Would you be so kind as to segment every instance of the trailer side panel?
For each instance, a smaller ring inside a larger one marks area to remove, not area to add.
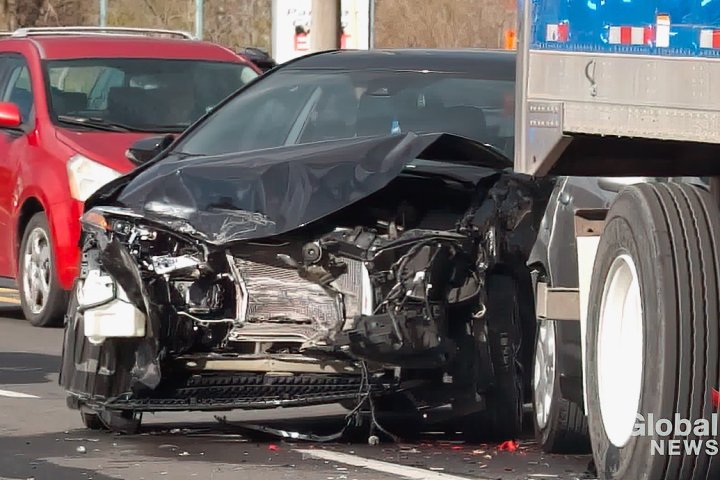
[[[543,174],[552,171],[565,154],[573,136],[596,135],[720,145],[720,50],[720,2],[709,0],[527,0],[522,7],[519,48],[518,117],[518,141],[516,169],[524,173]],[[606,160],[602,168],[614,165]],[[632,174],[645,174],[635,169]]]

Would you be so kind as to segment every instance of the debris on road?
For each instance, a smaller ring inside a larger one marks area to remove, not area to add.
[[[498,450],[503,451],[513,452],[517,451],[518,447],[518,443],[513,440],[509,440],[504,442],[499,445]]]
[[[341,438],[345,432],[345,428],[338,432],[330,435],[316,435],[311,433],[307,434],[293,431],[287,431],[261,425],[227,421],[226,417],[214,416],[215,420],[224,426],[232,427],[250,434],[258,434],[286,439],[308,441],[312,442],[323,443],[335,441]]]
[[[171,444],[162,444],[158,446],[158,448],[163,449],[171,449],[176,450],[180,448],[179,446]]]
[[[76,449],[76,452],[83,454],[85,454],[87,451],[86,447],[82,446],[78,446]]]

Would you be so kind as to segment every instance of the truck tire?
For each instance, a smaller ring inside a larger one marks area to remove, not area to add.
[[[499,274],[492,274],[487,277],[486,287],[487,297],[485,318],[487,323],[490,353],[495,373],[494,386],[486,396],[486,409],[463,419],[459,427],[468,441],[507,440],[517,439],[522,432],[523,406],[523,384],[519,358],[521,342],[521,331],[516,284],[512,276]]]
[[[653,454],[653,437],[642,434],[640,414],[646,422],[652,413],[655,422],[661,419],[674,420],[676,415],[686,420],[710,419],[713,412],[712,389],[717,388],[719,377],[718,337],[720,254],[720,211],[707,191],[688,185],[661,183],[632,186],[621,192],[609,211],[595,260],[592,285],[590,289],[587,331],[587,358],[589,427],[595,463],[600,479],[644,480],[679,480],[720,478],[717,461],[708,437],[655,435],[655,446],[663,445],[656,441],[678,440],[680,455]],[[698,454],[688,454],[683,450],[686,440],[703,442]]]
[[[590,445],[587,421],[583,406],[570,399],[563,396],[560,381],[561,372],[566,370],[562,364],[563,356],[558,353],[559,336],[556,335],[557,321],[543,319],[538,322],[537,337],[535,344],[535,355],[533,363],[533,402],[535,434],[536,440],[545,453],[572,454],[590,453]]]

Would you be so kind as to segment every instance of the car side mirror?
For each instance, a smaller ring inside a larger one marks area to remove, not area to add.
[[[144,138],[134,143],[126,152],[126,157],[132,162],[137,165],[147,162],[159,154],[164,150],[174,141],[174,135],[163,135]]]
[[[22,122],[22,116],[19,107],[15,103],[9,102],[0,102],[0,128],[16,130],[20,129]]]

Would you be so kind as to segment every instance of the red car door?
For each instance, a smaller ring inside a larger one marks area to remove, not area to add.
[[[16,254],[13,250],[14,241],[13,237],[16,233],[15,220],[12,215],[16,208],[18,189],[18,174],[23,160],[28,154],[28,142],[27,135],[22,131],[0,128],[0,277],[13,277],[16,272]],[[23,120],[23,130],[30,131],[32,127],[34,112],[32,90],[30,83],[30,75],[27,61],[21,54],[0,53],[0,101],[14,103],[19,107]]]

